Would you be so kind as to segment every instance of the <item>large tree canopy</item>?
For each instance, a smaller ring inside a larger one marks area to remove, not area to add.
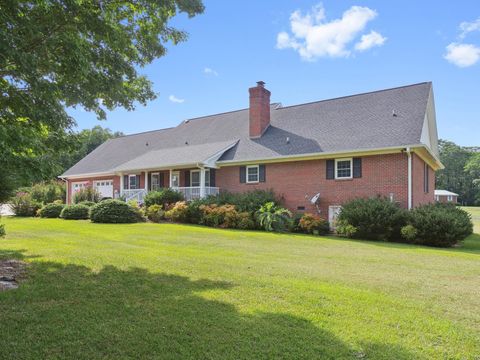
[[[145,77],[138,74],[137,69],[164,55],[167,43],[176,44],[186,39],[186,33],[169,26],[169,20],[181,11],[191,17],[204,11],[201,0],[139,0],[133,1],[109,0],[36,0],[30,1],[0,0],[0,168],[19,173],[23,169],[30,173],[45,166],[43,157],[68,145],[67,133],[75,123],[64,108],[80,106],[95,113],[100,120],[106,118],[105,110],[120,107],[132,110],[136,103],[144,104],[155,97],[151,82]]]

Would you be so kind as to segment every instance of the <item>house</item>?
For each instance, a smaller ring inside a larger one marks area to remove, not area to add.
[[[294,211],[320,211],[325,216],[335,213],[344,201],[357,197],[385,196],[407,208],[434,201],[435,171],[443,167],[438,157],[438,142],[432,84],[428,82],[384,90],[290,106],[270,102],[270,92],[261,81],[249,90],[249,108],[186,120],[175,127],[125,136],[107,141],[63,174],[68,186],[67,198],[70,203],[74,191],[86,186],[94,186],[106,197],[122,197],[141,201],[148,191],[171,187],[183,193],[187,199],[203,197],[223,191],[240,192],[256,189],[272,189],[283,198],[285,206]]]
[[[456,204],[458,200],[458,194],[445,190],[436,190],[434,191],[435,201],[442,203],[452,203]]]

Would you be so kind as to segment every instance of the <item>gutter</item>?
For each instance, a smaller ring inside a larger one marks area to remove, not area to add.
[[[412,209],[413,200],[412,185],[412,157],[411,148],[407,146],[406,151],[408,159],[408,186],[408,210]]]

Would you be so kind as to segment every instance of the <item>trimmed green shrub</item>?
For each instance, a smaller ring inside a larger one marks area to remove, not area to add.
[[[169,188],[161,189],[163,190],[150,192],[145,196],[144,200],[146,207],[156,204],[158,205],[162,205],[165,210],[168,205],[177,203],[184,200],[183,194],[173,189]]]
[[[90,186],[88,186],[80,189],[74,193],[73,198],[73,203],[78,204],[82,202],[87,201],[91,202],[98,203],[102,198],[101,194],[94,188]]]
[[[242,212],[248,212],[253,214],[265,204],[271,202],[278,204],[281,202],[275,195],[272,190],[255,190],[241,193],[220,192],[220,194],[215,196],[210,196],[206,199],[206,203],[211,204],[225,205],[227,204],[234,205],[237,211]]]
[[[65,205],[61,204],[59,204],[51,203],[44,206],[39,210],[38,215],[43,218],[56,218],[60,217],[60,215]]]
[[[92,222],[99,223],[133,223],[143,221],[142,215],[140,214],[138,210],[124,202],[119,200],[110,199],[101,202],[97,204],[90,209],[90,217]]]
[[[188,206],[186,202],[184,201],[180,201],[175,203],[175,205],[165,212],[165,218],[171,221],[185,223],[187,220]]]
[[[463,210],[451,204],[428,204],[416,208],[410,211],[407,222],[416,230],[415,237],[403,237],[408,241],[416,244],[440,247],[450,247],[469,236],[473,231],[473,225],[470,214]]]
[[[414,242],[417,236],[418,231],[417,230],[414,226],[410,225],[407,225],[401,228],[401,232],[402,238],[403,238],[408,242]]]
[[[89,217],[89,209],[87,206],[79,204],[75,204],[73,205],[69,205],[65,206],[61,212],[60,217],[67,220],[79,220],[88,219]]]
[[[82,201],[77,204],[79,204],[84,205],[90,208],[91,207],[97,204],[95,203],[97,202],[89,201]]]
[[[309,234],[320,235],[329,234],[329,223],[323,218],[318,215],[313,214],[309,213],[305,213],[301,218],[298,225],[300,229],[304,232]]]
[[[150,206],[149,206],[146,211],[146,215],[147,217],[150,221],[158,223],[159,222],[165,218],[165,211],[163,210],[161,205],[155,204]]]
[[[10,201],[12,210],[16,216],[23,217],[32,217],[36,215],[38,210],[41,208],[41,203],[35,201],[29,193],[25,192],[18,192]]]
[[[337,220],[343,222],[343,226],[350,225],[356,228],[356,232],[349,231],[351,237],[372,240],[379,240],[386,241],[400,239],[400,230],[406,223],[406,211],[402,209],[397,205],[386,198],[376,197],[374,198],[360,198],[352,200],[342,205],[343,206]]]
[[[272,202],[268,202],[261,207],[256,213],[256,217],[257,221],[261,228],[265,229],[267,231],[272,231],[281,232],[286,231],[289,225],[292,216],[290,211],[284,208],[278,207]]]

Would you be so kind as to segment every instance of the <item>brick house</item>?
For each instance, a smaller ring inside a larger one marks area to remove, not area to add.
[[[284,201],[284,205],[294,211],[320,211],[323,216],[332,216],[343,202],[356,197],[385,196],[407,208],[434,201],[435,171],[443,167],[438,158],[438,141],[432,84],[428,82],[390,89],[291,106],[270,102],[270,93],[261,82],[249,89],[249,108],[235,111],[186,120],[176,127],[125,136],[107,141],[60,176],[67,182],[67,202],[71,201],[73,193],[84,186],[92,186],[98,189],[104,197],[123,197],[140,201],[148,191],[170,186],[183,193],[187,199],[203,197],[223,191],[240,192],[256,189],[273,189]]]
[[[446,190],[435,190],[434,192],[435,200],[436,202],[445,203],[450,203],[457,204],[459,195],[453,192]]]

